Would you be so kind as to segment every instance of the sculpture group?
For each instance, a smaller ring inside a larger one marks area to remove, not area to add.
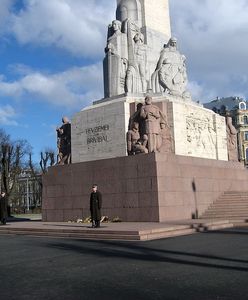
[[[163,92],[167,92],[172,95],[184,98],[185,100],[190,97],[189,92],[187,92],[186,88],[188,80],[187,81],[186,63],[185,65],[186,60],[185,56],[180,54],[177,49],[177,38],[171,38],[167,44],[165,44],[163,49],[161,52],[160,57],[155,70],[153,74],[151,79],[152,85],[152,91],[155,93]]]
[[[167,122],[166,117],[162,111],[160,110],[158,106],[152,104],[152,97],[148,96],[145,99],[145,104],[138,103],[137,107],[137,111],[131,116],[129,124],[129,130],[127,134],[127,149],[128,155],[132,155],[144,153],[159,152],[170,152],[172,149],[172,138],[170,129]]]
[[[106,55],[103,62],[104,68],[104,82],[105,98],[108,98],[127,93],[134,94],[144,94],[148,92],[155,94],[162,93],[166,93],[184,100],[191,100],[190,93],[186,90],[187,81],[186,63],[186,57],[180,54],[177,48],[177,40],[173,37],[164,46],[156,60],[157,62],[151,67],[148,61],[148,46],[145,42],[145,38],[139,23],[138,12],[134,5],[131,10],[124,10],[133,1],[121,1],[117,10],[117,16],[120,15],[121,20],[114,20],[108,29],[107,44],[105,50]],[[126,15],[122,11],[127,11]]]

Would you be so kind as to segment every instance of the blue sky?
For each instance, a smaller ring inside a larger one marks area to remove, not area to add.
[[[116,0],[0,0],[0,126],[15,139],[27,139],[32,146],[35,159],[38,159],[39,152],[47,148],[56,148],[56,138],[55,129],[61,122],[61,117],[66,114],[70,118],[84,107],[103,97],[102,70],[102,62],[106,40],[107,26],[115,17]],[[195,100],[206,102],[214,99],[218,96],[239,96],[247,98],[248,94],[248,0],[170,0],[172,31],[179,41],[179,49],[186,55],[189,81],[189,87]]]

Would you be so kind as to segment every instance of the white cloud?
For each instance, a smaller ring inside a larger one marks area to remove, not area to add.
[[[10,10],[14,2],[14,0],[1,0],[0,3],[0,34],[3,33],[7,26],[9,20],[10,14]]]
[[[19,124],[14,120],[16,116],[16,113],[13,107],[9,105],[1,106],[0,104],[0,125],[5,125],[16,126]]]
[[[247,75],[248,65],[247,53],[248,47],[248,4],[247,0],[238,0],[234,1],[220,0],[207,0],[203,1],[195,0],[189,0],[185,1],[177,0],[170,1],[171,7],[171,14],[173,33],[178,37],[180,50],[185,53],[188,59],[187,68],[188,66],[189,79],[197,84],[203,90],[201,93],[202,100],[207,101],[213,100],[217,96],[234,96],[242,94],[248,95]]]
[[[56,106],[67,107],[68,110],[82,107],[92,102],[93,99],[100,99],[102,96],[102,67],[101,62],[93,65],[82,67],[75,67],[61,73],[49,74],[43,73],[21,66],[21,70],[25,70],[24,75],[18,80],[12,82],[0,77],[0,95],[24,99],[27,95],[34,99],[41,101],[45,101]]]
[[[247,50],[248,46],[248,0],[229,1],[225,0],[171,0],[170,3],[173,34],[179,38],[179,49],[188,57],[187,66],[190,84],[193,94],[202,101],[209,101],[218,96],[234,96],[242,94],[248,96],[247,72],[248,68]],[[54,46],[66,50],[70,54],[98,60],[102,59],[104,55],[103,50],[106,42],[107,26],[115,16],[116,1],[112,0],[25,0],[23,9],[10,13],[10,7],[14,0],[0,0],[0,21],[2,13],[4,20],[8,16],[8,26],[4,28],[10,34],[14,35],[19,43],[24,45],[34,44],[38,46]],[[17,95],[23,94],[24,92],[31,93],[56,104],[60,103],[60,96],[68,97],[68,102],[77,103],[83,102],[79,95],[85,98],[98,99],[102,90],[97,83],[97,94],[95,90],[95,86],[90,84],[84,91],[83,85],[86,79],[82,68],[74,68],[76,84],[69,80],[69,71],[59,74],[51,75],[23,69],[22,79],[12,83],[2,80],[0,84],[0,90]],[[98,63],[98,75],[91,75],[89,79],[91,83],[99,82],[102,72],[100,65]],[[62,104],[67,104],[66,100],[61,100]],[[80,82],[79,74],[83,75]],[[47,90],[42,89],[47,86]]]
[[[66,50],[75,55],[90,57],[100,56],[103,52],[106,41],[106,33],[108,22],[112,21],[115,5],[115,1],[97,0],[84,1],[80,0],[51,0],[47,1],[33,0],[26,0],[24,8],[16,14],[12,14],[11,19],[11,25],[9,30],[21,44],[35,43],[39,46],[55,46]]]

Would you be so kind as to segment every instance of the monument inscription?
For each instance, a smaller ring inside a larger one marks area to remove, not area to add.
[[[109,142],[108,136],[107,133],[110,129],[110,125],[108,124],[104,124],[106,125],[97,126],[93,128],[87,128],[85,131],[85,132],[87,136],[87,145],[96,143]]]

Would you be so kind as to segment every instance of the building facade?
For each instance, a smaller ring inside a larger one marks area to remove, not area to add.
[[[11,208],[11,213],[24,213],[32,211],[33,212],[40,212],[42,203],[42,193],[41,176],[42,175],[38,174],[34,177],[32,173],[28,171],[25,171],[18,176],[14,191],[9,200],[9,204]]]
[[[233,124],[237,130],[237,136],[238,150],[239,160],[244,162],[244,164],[248,166],[248,103],[245,99],[238,97],[232,97],[222,98],[216,97],[218,98],[208,103],[202,104],[207,108],[212,110],[220,115],[225,116],[228,111],[231,115],[233,120]]]

